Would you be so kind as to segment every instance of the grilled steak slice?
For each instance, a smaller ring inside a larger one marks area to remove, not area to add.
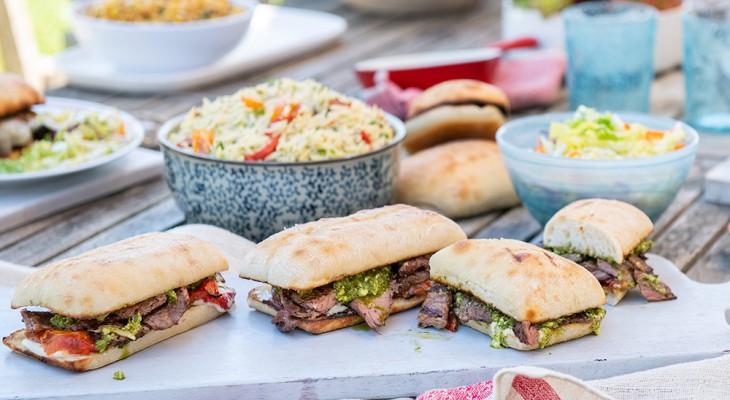
[[[514,333],[521,342],[530,346],[536,345],[539,338],[539,333],[536,327],[527,321],[517,321],[512,328]]]
[[[287,309],[279,310],[271,322],[276,326],[279,331],[284,333],[289,332],[295,329],[297,325],[297,320],[291,316],[291,314]]]
[[[139,312],[143,317],[156,309],[166,304],[167,300],[167,294],[161,294],[136,304],[125,307],[109,315],[107,319],[114,320],[127,320]]]
[[[600,259],[597,259],[596,262],[598,269],[614,277],[618,277],[618,269],[608,262],[604,260]]]
[[[334,290],[331,285],[315,289],[308,293],[304,294],[294,291],[288,291],[288,294],[291,300],[303,309],[307,311],[312,311],[320,314],[324,314],[339,303],[335,296]]]
[[[437,329],[444,329],[448,326],[450,310],[453,299],[453,295],[447,286],[440,283],[434,283],[429,291],[418,315],[418,326],[422,328],[433,327]]]
[[[650,273],[643,272],[639,270],[634,270],[634,277],[641,290],[642,295],[649,301],[660,301],[676,299],[676,297],[668,286],[655,275]]]
[[[398,271],[398,276],[407,276],[412,274],[418,271],[429,271],[429,261],[432,254],[428,254],[414,258],[404,262],[400,267]]]
[[[143,325],[148,327],[152,330],[162,330],[167,329],[177,324],[182,316],[187,310],[190,304],[190,300],[187,289],[185,287],[175,290],[177,297],[176,301],[161,308],[143,317],[142,322]]]
[[[463,324],[471,320],[480,321],[489,324],[492,322],[492,317],[491,313],[483,304],[483,303],[472,296],[468,295],[463,296],[461,302],[455,302],[454,309],[453,309],[459,321]]]
[[[430,274],[428,270],[424,270],[420,271],[417,271],[410,275],[403,277],[396,277],[395,294],[396,296],[407,299],[416,296],[425,294],[431,286],[430,279]]]
[[[645,258],[638,255],[633,254],[628,256],[628,260],[631,266],[633,267],[632,270],[636,270],[647,273],[653,274],[653,268],[648,265],[645,261]]]
[[[52,325],[50,321],[55,314],[51,312],[45,312],[41,311],[35,312],[24,309],[21,312],[21,316],[26,328],[25,329],[29,332],[39,332],[44,330],[53,329],[59,329]]]
[[[378,332],[381,327],[385,325],[385,319],[389,316],[392,304],[393,288],[391,287],[379,296],[365,299],[361,298],[352,301],[348,304],[353,310],[359,314],[372,329]]]

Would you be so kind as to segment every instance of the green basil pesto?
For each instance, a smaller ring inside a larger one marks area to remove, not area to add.
[[[177,296],[175,291],[173,290],[171,290],[167,292],[167,303],[170,304],[175,303],[177,300]]]
[[[642,254],[648,252],[654,244],[654,242],[648,239],[643,241],[633,250],[632,250],[631,254]]]
[[[116,340],[120,337],[124,337],[132,340],[136,340],[136,335],[142,328],[142,317],[141,313],[137,313],[128,320],[127,324],[123,327],[112,325],[103,325],[99,328],[102,334],[101,338],[95,341],[95,346],[100,352],[104,352],[112,341]]]
[[[357,298],[380,296],[389,287],[391,279],[391,270],[390,266],[383,266],[351,276],[345,278],[339,281],[334,282],[333,286],[337,300],[344,304],[346,304]]]
[[[75,323],[77,321],[73,318],[69,317],[58,314],[55,314],[51,319],[50,321],[52,325],[58,328],[63,330],[68,329],[68,326]]]
[[[546,249],[560,256],[564,256],[570,254],[577,254],[581,256],[584,261],[591,258],[595,259],[599,258],[590,251],[584,253],[584,252],[568,247],[556,247],[554,248],[546,247]],[[607,258],[599,257],[602,259],[614,265],[620,265],[612,258]]]
[[[656,292],[662,295],[666,295],[667,291],[661,281],[657,276],[643,272],[642,277],[643,283],[647,284]]]
[[[538,342],[538,347],[543,348],[547,345],[551,338],[561,332],[565,322],[576,315],[582,315],[592,320],[590,327],[592,332],[597,335],[600,333],[600,324],[606,312],[603,308],[592,308],[576,314],[551,320],[541,323],[536,326],[540,334]]]
[[[489,312],[492,319],[491,327],[493,332],[490,347],[497,348],[507,348],[506,337],[504,333],[505,330],[510,329],[514,326],[515,320],[511,317],[503,313],[497,309],[481,301],[475,297],[457,290],[455,297],[455,302],[457,307],[461,307],[464,302],[472,302],[477,306]]]
[[[124,380],[125,378],[125,376],[123,372],[121,371],[116,371],[113,375],[113,379],[118,380]]]

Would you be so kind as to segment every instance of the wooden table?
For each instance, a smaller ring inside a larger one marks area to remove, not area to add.
[[[142,120],[148,132],[147,147],[154,147],[154,133],[160,123],[200,102],[203,97],[211,98],[233,92],[240,87],[256,84],[273,77],[286,76],[299,79],[313,78],[350,95],[358,95],[359,87],[351,69],[355,62],[372,56],[438,49],[478,47],[498,39],[500,30],[499,1],[484,1],[478,8],[462,13],[425,16],[395,16],[383,17],[363,15],[333,0],[299,2],[304,6],[343,15],[350,26],[340,42],[324,50],[202,90],[162,96],[142,96],[95,92],[69,87],[51,91],[50,95],[88,100],[108,104],[132,113]],[[165,230],[185,223],[184,216],[175,204],[163,179],[159,178],[94,201],[0,234],[0,260],[35,266],[73,255],[100,245],[150,231]],[[726,138],[703,135],[697,159],[686,182],[672,205],[657,223],[653,238],[657,243],[652,251],[674,261],[679,268],[692,278],[704,282],[730,281],[730,207],[711,204],[702,200],[703,174],[730,153],[730,135]],[[522,207],[510,209],[460,221],[469,236],[481,238],[504,237],[530,241],[539,239],[541,228]],[[682,72],[678,69],[659,75],[653,86],[651,109],[653,113],[681,118],[684,97]],[[561,99],[550,107],[533,109],[515,116],[567,109],[564,92]]]

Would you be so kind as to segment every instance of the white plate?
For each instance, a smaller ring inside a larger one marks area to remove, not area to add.
[[[321,12],[259,4],[256,9],[249,29],[243,41],[227,55],[218,61],[208,66],[184,71],[168,73],[150,73],[125,71],[117,68],[109,62],[94,55],[88,50],[78,46],[67,49],[57,57],[56,61],[73,85],[98,89],[137,93],[152,93],[177,92],[218,82],[308,53],[333,41],[345,32],[348,23],[339,16]]]
[[[57,177],[83,171],[103,165],[115,160],[127,154],[139,146],[144,137],[144,129],[140,122],[130,114],[102,104],[66,98],[47,97],[45,104],[34,106],[33,110],[37,112],[43,112],[47,111],[58,112],[69,109],[90,112],[95,112],[102,115],[118,116],[125,124],[125,134],[129,140],[121,147],[112,153],[101,157],[70,165],[66,165],[44,170],[19,173],[0,174],[0,186],[10,185]]]

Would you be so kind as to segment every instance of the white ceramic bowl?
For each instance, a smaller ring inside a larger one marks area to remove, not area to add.
[[[213,19],[185,22],[158,23],[152,22],[128,22],[107,20],[88,16],[85,11],[89,5],[101,0],[74,1],[71,11],[72,29],[78,41],[97,55],[111,62],[118,68],[129,71],[152,72],[168,72],[186,70],[211,64],[231,51],[242,39],[248,29],[257,2],[252,0],[230,0],[245,10],[241,13]]]

